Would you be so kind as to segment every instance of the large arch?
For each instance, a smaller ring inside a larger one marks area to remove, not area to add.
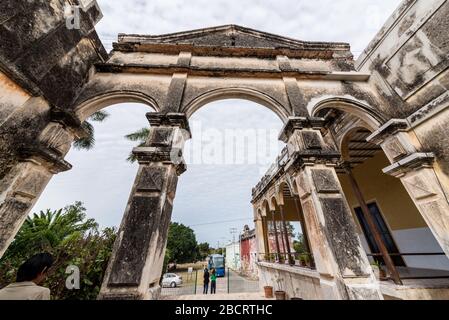
[[[148,95],[144,93],[137,91],[109,91],[111,92],[102,93],[90,98],[75,106],[74,111],[76,115],[81,122],[84,121],[96,112],[100,110],[108,107],[113,105],[125,103],[141,103],[146,105],[154,111],[159,113],[160,108],[155,99]]]
[[[189,118],[199,109],[209,103],[222,100],[233,99],[242,99],[251,101],[266,107],[271,110],[285,123],[292,114],[279,102],[268,94],[254,89],[241,87],[226,87],[224,88],[214,89],[202,94],[198,96],[181,109],[182,112],[186,113],[187,117]]]
[[[322,111],[333,109],[348,113],[355,116],[367,124],[367,128],[373,131],[377,130],[388,118],[379,111],[368,104],[351,96],[333,96],[331,97],[324,97],[313,100],[309,105],[308,110],[312,116],[320,116]]]

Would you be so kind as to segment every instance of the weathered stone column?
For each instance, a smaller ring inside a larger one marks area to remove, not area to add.
[[[290,246],[289,237],[288,231],[284,215],[284,205],[279,205],[283,231],[285,245],[287,252],[286,250],[287,255],[287,259],[289,264],[294,264],[294,261],[291,254],[291,250]]]
[[[185,141],[191,137],[187,119],[185,114],[173,113],[148,113],[147,117],[151,125],[150,132],[145,147],[136,148],[132,151],[136,156],[140,166],[128,202],[109,264],[105,275],[100,293],[99,299],[157,299],[160,292],[159,282],[161,275],[166,246],[168,231],[177,184],[178,176],[185,171],[185,165],[182,154]]]
[[[268,226],[267,217],[262,217],[262,223],[264,239],[265,251],[266,255],[267,253],[269,258],[270,252],[269,239],[269,235]]]
[[[259,257],[257,258],[262,258],[262,254],[265,255],[267,254],[267,251],[265,247],[265,237],[262,216],[257,216],[255,220],[254,221],[255,225],[255,229],[257,244],[257,248]]]
[[[275,256],[276,256],[275,260],[279,261],[277,262],[282,262],[282,258],[279,241],[278,235],[276,222],[275,219],[275,211],[271,211],[272,221],[272,223],[274,231],[275,239],[276,251],[277,251]]]
[[[449,258],[449,203],[442,185],[437,176],[433,168],[435,160],[434,154],[419,150],[413,142],[412,136],[409,132],[409,127],[406,120],[392,119],[367,138],[371,142],[381,146],[392,165],[384,169],[384,173],[391,175],[400,179],[405,188],[434,235],[436,239]]]
[[[321,130],[324,126],[324,119],[295,117],[290,119],[283,129],[280,138],[288,144],[290,160],[285,169],[295,178],[304,215],[311,247],[314,257],[316,268],[319,273],[322,292],[322,296],[326,299],[383,299],[367,257],[357,233],[355,224],[335,171],[335,165],[340,158],[332,141],[324,139]]]
[[[21,140],[14,152],[15,163],[8,172],[0,181],[0,257],[3,255],[25,220],[31,209],[54,174],[69,170],[72,166],[63,159],[70,148],[74,138],[82,137],[86,133],[80,128],[81,123],[71,115],[53,110],[48,113],[48,121],[41,132],[37,134],[37,140]],[[10,132],[11,128],[2,127],[1,131],[6,130]]]

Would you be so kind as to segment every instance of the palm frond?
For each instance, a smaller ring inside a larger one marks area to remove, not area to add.
[[[149,134],[149,128],[143,128],[133,133],[126,135],[125,138],[131,141],[134,141],[145,142]]]
[[[91,121],[102,122],[110,116],[110,114],[108,112],[104,111],[100,110],[102,111],[98,111],[91,115],[89,118]]]
[[[74,147],[78,150],[89,150],[93,148],[95,144],[94,132],[94,128],[92,124],[88,121],[84,121],[82,125],[82,128],[88,133],[86,137],[79,139],[74,142]]]

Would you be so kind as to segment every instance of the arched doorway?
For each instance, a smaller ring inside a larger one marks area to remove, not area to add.
[[[341,146],[343,159],[347,167],[338,171],[340,181],[349,204],[354,218],[357,223],[363,244],[372,262],[379,264],[388,271],[388,278],[400,284],[419,279],[449,278],[449,261],[400,180],[394,177],[384,174],[382,170],[391,165],[384,152],[380,147],[366,140],[373,133],[364,127],[354,127],[343,136]],[[385,253],[383,256],[379,247],[379,241],[374,233],[378,234],[394,265],[386,268]],[[367,218],[363,206],[366,206],[375,225],[374,231]],[[393,273],[397,273],[396,279]]]

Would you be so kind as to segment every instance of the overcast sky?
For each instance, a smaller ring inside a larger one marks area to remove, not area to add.
[[[161,34],[227,24],[236,24],[302,40],[317,41],[338,41],[349,42],[355,55],[359,55],[399,4],[400,0],[280,0],[273,1],[253,0],[150,0],[97,0],[104,16],[96,28],[105,46],[109,51],[118,33]],[[276,115],[264,107],[242,100],[230,100],[211,103],[194,114],[190,120],[197,130],[193,140],[188,143],[191,151],[194,143],[204,152],[211,148],[209,136],[224,134],[229,129],[259,129],[258,142],[266,140],[271,148],[261,163],[251,164],[251,156],[255,151],[248,147],[241,151],[246,155],[247,164],[224,164],[217,157],[204,161],[210,164],[190,164],[187,172],[180,177],[173,213],[173,220],[192,226],[199,241],[206,241],[215,246],[232,238],[229,228],[243,229],[244,224],[252,224],[251,189],[259,180],[268,166],[267,159],[274,160],[277,149],[282,147],[271,132],[278,132],[283,125]],[[149,111],[148,107],[137,104],[121,104],[106,109],[112,115],[106,122],[96,125],[96,145],[94,150],[88,151],[71,150],[66,158],[74,167],[71,171],[57,175],[51,181],[34,208],[33,212],[48,208],[57,209],[78,200],[84,202],[90,217],[94,217],[102,226],[119,226],[137,168],[125,161],[134,143],[124,140],[124,135],[148,125],[144,115]],[[261,139],[260,129],[266,129]],[[221,221],[239,220],[231,222]]]

